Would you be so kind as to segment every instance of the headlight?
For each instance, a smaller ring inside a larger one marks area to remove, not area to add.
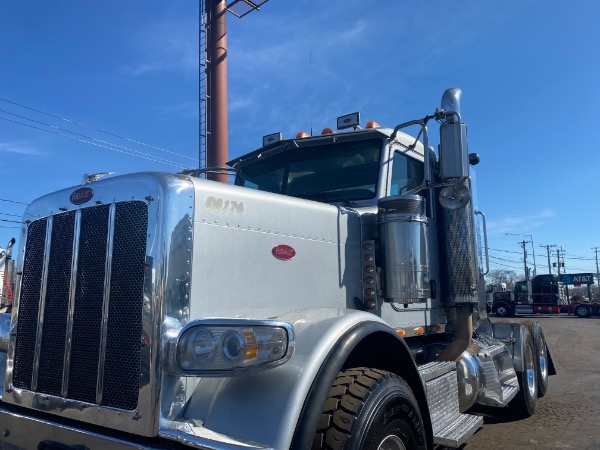
[[[194,321],[181,330],[177,339],[174,357],[170,364],[169,371],[182,375],[193,376],[219,376],[236,375],[242,372],[267,369],[285,363],[293,354],[293,328],[289,323],[275,321],[231,320],[222,320],[206,320]]]

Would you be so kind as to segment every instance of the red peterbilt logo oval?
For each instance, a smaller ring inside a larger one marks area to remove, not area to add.
[[[87,187],[83,187],[74,191],[70,196],[70,202],[76,205],[80,205],[85,203],[93,197],[94,193],[92,189]]]
[[[278,245],[272,248],[272,252],[273,256],[281,260],[290,260],[295,257],[296,253],[295,249],[290,246],[286,245]]]

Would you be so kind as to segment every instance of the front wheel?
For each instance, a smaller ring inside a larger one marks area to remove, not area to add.
[[[505,317],[512,316],[513,314],[511,309],[508,304],[504,303],[498,303],[495,307],[495,314],[500,317]]]
[[[426,434],[417,402],[409,386],[403,379],[392,373],[383,370],[364,368],[356,368],[340,372],[332,387],[325,403],[313,444],[313,450],[322,449],[335,450],[339,449],[366,450],[401,450],[426,449]]]

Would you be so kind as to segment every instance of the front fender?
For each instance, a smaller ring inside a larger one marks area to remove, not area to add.
[[[306,448],[305,442],[312,442],[312,434],[316,428],[315,411],[319,414],[332,382],[356,346],[367,336],[375,332],[387,334],[402,346],[413,367],[416,375],[416,369],[405,344],[380,318],[369,313],[359,311],[324,308],[291,312],[276,318],[293,324],[296,339],[294,355],[288,362],[271,370],[229,378],[201,378],[180,419],[202,424],[206,429],[242,440],[257,442],[275,449]],[[414,393],[419,398],[424,395],[420,384],[421,392]]]

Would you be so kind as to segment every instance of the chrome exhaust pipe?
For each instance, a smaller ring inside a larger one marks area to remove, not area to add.
[[[443,93],[441,104],[441,108],[446,112],[452,111],[460,114],[460,102],[462,94],[462,90],[459,88],[449,88]]]

